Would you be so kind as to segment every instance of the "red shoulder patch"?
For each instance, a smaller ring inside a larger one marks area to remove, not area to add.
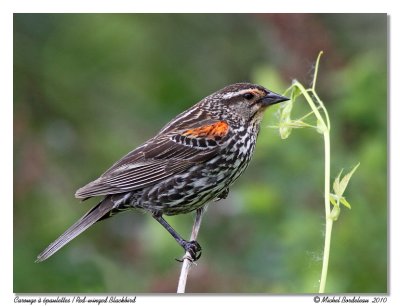
[[[224,121],[220,121],[213,124],[203,126],[185,131],[182,135],[184,136],[193,137],[202,137],[211,139],[217,137],[223,137],[228,134],[229,128],[229,124]]]

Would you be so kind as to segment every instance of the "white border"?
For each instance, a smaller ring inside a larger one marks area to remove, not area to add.
[[[24,12],[37,13],[63,12],[67,13],[78,12],[103,12],[108,13],[113,12],[117,13],[122,12],[136,12],[157,13],[180,12],[184,13],[191,12],[207,12],[211,13],[215,12],[228,13],[288,13],[292,12],[299,13],[322,13],[326,12],[333,13],[386,13],[395,8],[394,2],[386,0],[380,1],[359,2],[344,0],[338,0],[330,2],[326,1],[304,0],[300,1],[286,0],[273,1],[257,0],[240,1],[236,0],[211,0],[193,1],[171,0],[167,1],[159,0],[138,1],[116,0],[111,1],[101,0],[91,1],[73,0],[65,1],[44,0],[40,1],[28,0],[22,0],[10,1],[5,1],[6,11],[24,13]]]
[[[13,207],[12,184],[13,170],[11,160],[13,160],[12,117],[13,63],[12,65],[13,13],[32,12],[138,12],[222,12],[243,13],[247,12],[258,13],[288,12],[331,13],[388,13],[390,17],[389,37],[390,53],[389,61],[390,101],[390,173],[392,184],[390,192],[390,210],[391,216],[399,216],[399,196],[394,191],[399,183],[400,143],[399,131],[400,95],[397,89],[400,83],[399,76],[400,34],[399,27],[400,23],[399,16],[395,1],[350,1],[339,0],[330,2],[313,0],[293,1],[284,0],[274,1],[257,0],[253,1],[214,0],[190,1],[179,0],[165,1],[160,0],[154,1],[116,0],[111,1],[97,0],[42,1],[36,0],[14,1],[3,0],[0,4],[0,37],[1,41],[0,70],[0,108],[1,154],[0,165],[1,169],[0,182],[2,198],[1,244],[2,248],[1,265],[2,276],[0,302],[6,306],[14,302],[12,275],[12,230],[13,222],[12,213]],[[200,296],[183,297],[139,296],[138,304],[149,305],[156,305],[160,303],[170,305],[195,304],[197,299],[200,303],[212,302],[222,302],[230,304],[243,304],[247,302],[253,304],[286,305],[290,304],[303,305],[314,304],[311,296],[253,296],[247,297],[242,296],[210,297]],[[390,294],[386,305],[399,305],[399,273],[394,271],[400,271],[398,260],[400,258],[397,235],[400,223],[391,217],[390,224],[391,235],[390,248],[391,259],[390,266]],[[34,281],[34,275],[26,275]]]

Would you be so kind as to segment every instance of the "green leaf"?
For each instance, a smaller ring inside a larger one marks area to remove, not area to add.
[[[302,95],[301,89],[296,86],[293,86],[293,90],[292,90],[290,98],[292,102],[293,101],[297,99],[296,98]],[[294,80],[294,83],[298,81]]]
[[[333,185],[334,194],[330,193],[330,201],[335,207],[339,206],[337,201],[339,198],[339,202],[351,210],[351,206],[349,202],[343,196],[343,195],[352,176],[359,166],[360,164],[359,162],[350,172],[345,175],[344,175],[342,179],[340,179],[340,177],[343,171],[343,168],[335,179]]]
[[[291,132],[292,128],[290,127],[291,119],[290,117],[293,106],[293,102],[291,99],[284,104],[280,110],[279,130],[281,138],[286,140],[289,136]]]
[[[337,202],[337,197],[336,195],[331,193],[329,198],[330,202],[333,206],[337,206],[338,205]]]
[[[293,120],[292,122],[291,120],[290,126],[294,128],[300,128],[309,127],[313,127],[313,126],[301,120]]]
[[[354,173],[357,169],[359,167],[360,163],[358,163],[351,171],[344,176],[340,182],[339,187],[340,195],[342,195],[347,187],[349,181]],[[337,194],[339,194],[338,192]]]
[[[338,206],[338,198],[340,203],[341,203],[348,208],[351,209],[351,206],[349,202],[343,196],[339,198],[338,197],[337,195],[331,193],[329,198],[330,202],[333,206]]]
[[[340,192],[340,177],[343,171],[343,169],[342,169],[335,179],[333,185],[333,189],[336,195],[340,197],[342,194]]]
[[[281,108],[280,121],[284,121],[284,122],[292,120],[290,118],[290,117],[293,106],[293,100],[290,100],[286,102],[285,101]]]
[[[290,135],[292,130],[293,129],[286,126],[283,126],[279,128],[279,131],[281,139],[287,139]]]
[[[330,213],[330,219],[331,217],[333,221],[337,221],[338,218],[340,214],[340,207],[338,206],[334,206],[331,212]]]
[[[350,204],[345,198],[346,197],[341,197],[340,199],[340,203],[341,203],[349,209],[351,209],[351,205]]]

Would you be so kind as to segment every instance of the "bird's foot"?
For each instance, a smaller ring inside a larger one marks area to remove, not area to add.
[[[229,188],[224,189],[216,198],[215,201],[219,201],[223,199],[226,199],[228,196],[229,192]]]
[[[181,259],[176,259],[177,261],[182,262],[185,260],[183,259],[187,259],[191,262],[194,262],[198,260],[201,256],[201,249],[202,249],[200,245],[197,241],[189,241],[191,242],[185,241],[182,245],[182,246],[189,255],[188,257],[185,253],[185,256]]]

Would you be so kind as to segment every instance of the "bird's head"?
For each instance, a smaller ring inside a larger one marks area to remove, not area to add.
[[[225,119],[234,118],[234,121],[238,119],[242,122],[245,122],[249,124],[258,124],[261,120],[264,112],[267,107],[277,103],[289,100],[289,98],[283,96],[275,93],[267,89],[262,86],[249,83],[237,83],[228,86],[207,97],[203,100],[209,109],[217,113],[223,117],[228,117]]]

